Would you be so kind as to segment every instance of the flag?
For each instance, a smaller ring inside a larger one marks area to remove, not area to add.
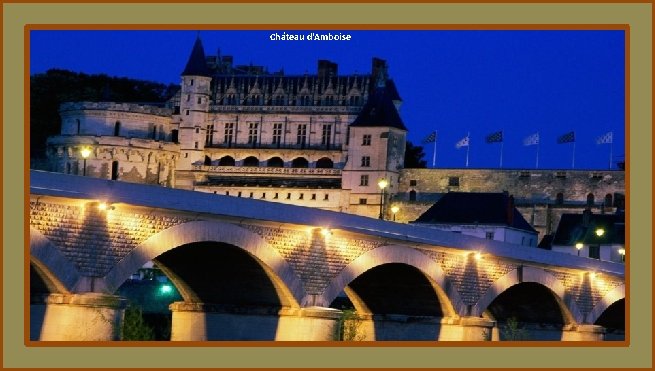
[[[539,143],[539,133],[535,133],[531,135],[525,138],[524,137],[523,144],[525,146],[538,145]]]
[[[609,132],[597,138],[596,143],[599,144],[612,144],[613,140],[613,132]]]
[[[468,147],[469,145],[469,137],[468,135],[456,143],[455,147],[458,149],[462,147]]]
[[[486,137],[486,143],[492,143],[499,142],[503,142],[503,133],[502,131],[498,131],[491,134]]]
[[[426,137],[423,141],[423,143],[431,143],[436,142],[437,131],[433,131],[431,134]]]
[[[575,142],[575,135],[574,131],[571,131],[559,137],[558,136],[557,143],[560,144],[574,142]]]

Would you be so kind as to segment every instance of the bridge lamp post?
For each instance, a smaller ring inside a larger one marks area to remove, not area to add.
[[[602,237],[604,235],[605,231],[603,228],[598,228],[595,230],[595,234],[599,237]]]
[[[80,152],[83,158],[83,176],[86,176],[86,162],[91,153],[91,149],[87,147],[85,147],[81,149]]]
[[[577,249],[577,255],[580,256],[580,252],[584,245],[582,245],[584,244],[579,242],[575,244],[575,248]]]
[[[378,181],[378,185],[380,189],[381,199],[380,206],[379,219],[384,220],[383,210],[384,204],[384,196],[385,190],[388,185],[388,181],[383,178]]]
[[[621,262],[625,262],[625,256],[626,250],[624,248],[620,248],[619,247],[618,252],[621,256]]]
[[[396,219],[396,214],[399,210],[399,207],[396,205],[395,205],[391,207],[391,211],[393,215],[393,220],[395,223]]]

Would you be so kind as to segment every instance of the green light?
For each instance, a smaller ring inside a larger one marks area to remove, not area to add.
[[[171,285],[167,284],[164,284],[160,286],[160,293],[163,294],[168,294],[172,293],[173,289]]]

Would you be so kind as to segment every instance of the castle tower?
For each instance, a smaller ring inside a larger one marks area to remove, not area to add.
[[[203,47],[199,36],[196,40],[185,68],[181,75],[180,117],[179,130],[179,139],[181,152],[177,170],[192,170],[192,165],[204,159],[204,150],[211,93],[210,87],[211,73],[207,66]],[[177,183],[184,189],[184,184]]]
[[[352,213],[376,217],[381,214],[383,218],[388,219],[390,206],[388,203],[389,197],[398,191],[398,183],[400,171],[403,167],[407,131],[399,115],[396,102],[400,100],[394,85],[388,82],[375,88],[372,92],[367,103],[357,118],[350,126],[349,135],[348,160],[343,172],[343,188],[350,191],[348,210]],[[378,185],[381,179],[386,180],[387,185],[383,193]],[[371,208],[371,204],[378,207]]]

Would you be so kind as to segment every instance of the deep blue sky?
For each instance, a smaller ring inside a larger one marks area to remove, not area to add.
[[[486,144],[485,137],[495,131],[504,130],[503,168],[535,168],[536,147],[522,145],[524,137],[540,132],[539,168],[571,169],[573,144],[556,144],[557,137],[570,131],[575,131],[575,169],[608,169],[610,145],[596,145],[596,137],[613,130],[613,152],[615,160],[623,160],[625,124],[625,44],[623,31],[335,31],[352,35],[352,41],[269,41],[271,32],[305,34],[312,31],[277,30],[273,31],[200,31],[207,55],[233,55],[235,64],[265,65],[273,72],[283,68],[286,74],[316,73],[317,59],[327,59],[339,64],[339,74],[370,73],[372,56],[385,59],[402,98],[401,116],[409,130],[408,139],[417,145],[434,130],[438,130],[436,167],[464,167],[467,149],[455,149],[455,143],[470,132],[469,168],[499,168],[500,143]],[[31,31],[31,74],[57,68],[88,73],[98,73],[177,84],[197,34],[193,31]],[[427,143],[425,158],[431,166],[433,146]]]

